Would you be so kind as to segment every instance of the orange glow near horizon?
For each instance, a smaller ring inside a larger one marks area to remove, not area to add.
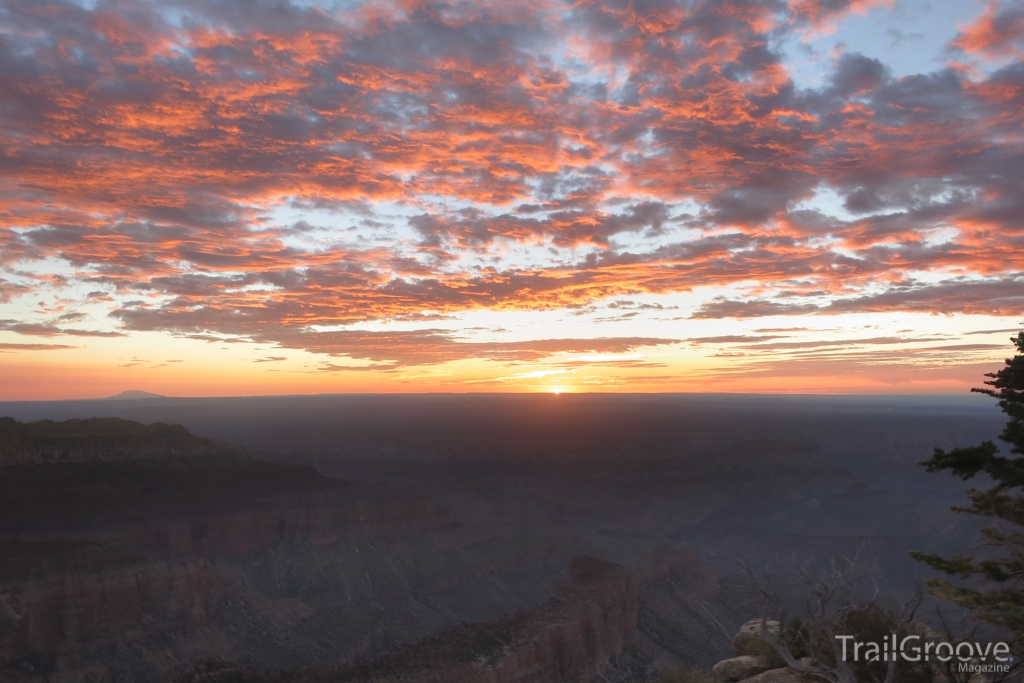
[[[647,354],[557,354],[530,361],[458,360],[427,366],[372,371],[334,369],[315,354],[301,352],[286,358],[262,352],[255,356],[281,359],[268,362],[239,357],[244,351],[199,341],[180,340],[169,348],[159,348],[160,335],[149,333],[154,343],[140,345],[136,340],[114,339],[111,350],[93,343],[89,349],[50,350],[50,362],[39,362],[39,352],[0,354],[4,381],[0,387],[0,401],[82,399],[112,396],[130,388],[170,396],[224,396],[353,393],[516,392],[566,393],[597,392],[897,394],[924,393],[963,393],[975,386],[1007,356],[998,343],[984,344],[967,355],[954,344],[936,352],[934,341],[919,345],[923,348],[894,350],[891,343],[871,344],[840,346],[833,352],[805,357],[804,348],[758,351],[758,342],[729,364],[719,359],[722,349],[741,345],[725,334],[722,341],[697,341],[652,350]],[[119,346],[125,349],[150,348],[150,357],[117,355]],[[1009,334],[992,331],[985,341],[996,341]]]

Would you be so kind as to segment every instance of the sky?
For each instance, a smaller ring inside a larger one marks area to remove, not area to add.
[[[963,393],[1013,351],[1009,338],[1024,320],[1024,2],[909,0],[548,0],[420,1],[183,0],[176,2],[0,0],[0,400],[93,398],[131,389],[180,396],[380,392],[582,392]]]

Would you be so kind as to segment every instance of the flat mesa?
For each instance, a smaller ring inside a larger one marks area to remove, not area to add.
[[[166,396],[159,394],[138,390],[126,390],[114,396],[107,397],[101,400],[132,400],[156,398],[165,398]]]

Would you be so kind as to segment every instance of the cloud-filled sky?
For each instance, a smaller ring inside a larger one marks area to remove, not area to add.
[[[542,0],[313,2],[306,0],[183,0],[179,2],[0,0],[0,399],[96,397],[130,388],[179,395],[392,391],[608,391],[960,392],[1012,351],[1007,338],[1024,319],[1024,3],[923,0]]]

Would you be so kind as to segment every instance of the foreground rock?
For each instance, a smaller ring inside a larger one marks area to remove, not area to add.
[[[745,679],[743,683],[824,683],[826,679],[817,677],[807,674],[797,672],[787,667],[783,668],[773,669],[749,678]]]
[[[808,656],[801,658],[795,668],[785,666],[781,656],[772,655],[772,647],[764,636],[778,636],[780,632],[779,622],[772,620],[753,619],[746,622],[739,628],[732,642],[737,657],[719,661],[712,669],[712,674],[716,679],[729,683],[826,683],[834,679]],[[938,665],[904,661],[896,664],[895,680],[945,680],[948,676]],[[939,634],[926,625],[917,621],[897,627],[922,638],[935,642],[942,640]],[[865,671],[862,663],[850,665],[857,680],[877,680],[876,672]],[[971,678],[971,683],[984,683],[988,678],[983,674]],[[768,653],[769,656],[755,656],[755,653]],[[877,664],[884,668],[885,663]]]
[[[719,680],[731,683],[753,677],[772,668],[770,661],[766,657],[756,656],[739,656],[734,658],[719,661],[712,669],[712,675]]]
[[[811,677],[787,667],[775,664],[764,654],[766,649],[770,647],[764,638],[765,633],[773,637],[781,632],[779,621],[759,618],[750,620],[741,625],[731,642],[737,657],[719,661],[712,669],[712,677],[730,683],[813,683]]]
[[[779,621],[773,620],[752,619],[743,624],[738,630],[732,641],[732,646],[737,656],[760,654],[751,651],[751,645],[758,642],[763,642],[762,636],[765,630],[771,635],[776,635],[780,633]]]

